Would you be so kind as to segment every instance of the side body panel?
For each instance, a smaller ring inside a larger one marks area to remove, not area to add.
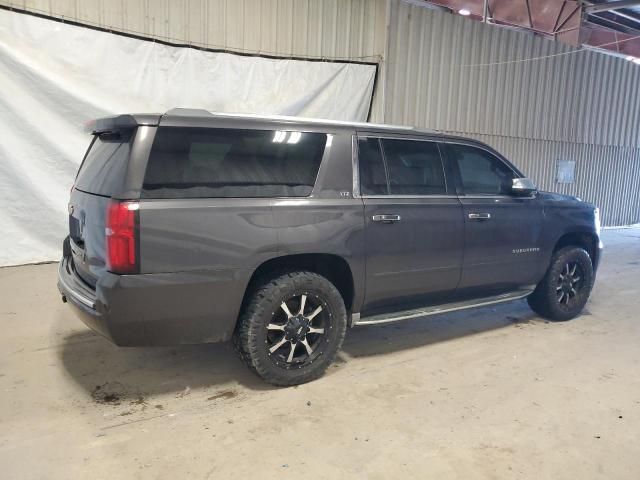
[[[460,200],[463,206],[465,225],[465,257],[460,289],[472,288],[507,289],[535,284],[538,280],[538,268],[542,257],[541,244],[544,221],[542,203],[537,197],[521,198],[504,196],[486,198],[461,196]],[[491,217],[487,219],[474,218],[478,214],[486,214]]]
[[[277,235],[274,226],[270,199],[196,199],[144,200],[140,202],[140,247],[142,276],[157,281],[156,294],[160,301],[152,302],[150,297],[147,305],[158,305],[160,315],[180,319],[182,309],[184,322],[190,329],[201,332],[203,340],[222,335],[222,339],[229,338],[235,325],[246,286],[255,267],[278,254]],[[157,295],[162,289],[163,279],[178,282],[172,296],[171,289],[166,289],[166,296]],[[164,299],[172,299],[173,303],[165,305]],[[149,289],[149,295],[153,296],[153,290]]]
[[[431,302],[434,294],[451,294],[456,288],[460,279],[463,254],[463,223],[460,204],[457,198],[364,198],[365,211],[367,267],[366,288],[366,301],[363,310],[373,310],[387,307],[402,301]],[[374,215],[399,215],[400,221],[392,223],[373,222]]]

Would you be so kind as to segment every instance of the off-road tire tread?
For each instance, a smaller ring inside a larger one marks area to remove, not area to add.
[[[305,383],[319,378],[332,362],[336,352],[340,349],[346,334],[347,316],[342,297],[336,287],[326,278],[316,273],[307,271],[290,271],[267,279],[249,294],[249,299],[240,315],[234,339],[235,346],[245,364],[256,374],[268,383],[278,386],[289,386]],[[323,358],[311,367],[301,370],[299,375],[294,378],[279,376],[262,364],[258,351],[264,345],[258,345],[255,336],[250,333],[252,328],[261,328],[260,322],[264,315],[270,315],[274,308],[279,308],[279,304],[286,291],[293,284],[303,289],[305,285],[313,285],[326,291],[339,306],[339,311],[334,312],[334,317],[335,326],[338,330],[337,339],[337,347],[332,355]]]

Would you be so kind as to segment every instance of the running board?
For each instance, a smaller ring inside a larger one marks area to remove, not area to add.
[[[389,323],[414,318],[467,309],[472,308],[497,304],[524,298],[533,292],[534,287],[521,289],[515,291],[493,296],[432,306],[409,310],[376,315],[372,316],[362,317],[357,313],[352,314],[352,326],[369,325]]]

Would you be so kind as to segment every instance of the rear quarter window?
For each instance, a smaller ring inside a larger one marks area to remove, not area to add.
[[[146,170],[142,198],[196,198],[219,197],[300,197],[310,195],[313,189],[326,143],[327,134],[289,131],[193,128],[161,127],[156,134]]]
[[[123,184],[126,173],[133,135],[133,131],[124,131],[122,132],[97,135],[94,139],[79,170],[74,186],[79,190],[99,195],[110,196],[120,190]]]

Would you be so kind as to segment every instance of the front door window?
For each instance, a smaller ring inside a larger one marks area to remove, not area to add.
[[[449,154],[457,164],[463,190],[466,195],[509,195],[511,191],[512,179],[516,177],[515,172],[499,159],[487,151],[472,146],[451,144],[449,148]]]

